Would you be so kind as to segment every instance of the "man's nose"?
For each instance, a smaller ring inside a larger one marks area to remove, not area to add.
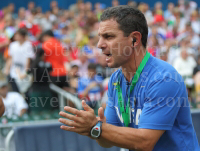
[[[102,49],[102,50],[106,48],[106,44],[104,40],[102,39],[104,38],[99,38],[99,40],[97,46],[98,48]]]

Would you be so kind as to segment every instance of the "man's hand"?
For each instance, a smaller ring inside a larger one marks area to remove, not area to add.
[[[97,119],[98,121],[102,121],[102,122],[106,123],[106,117],[104,115],[104,108],[102,107],[101,106],[98,110],[98,115]]]
[[[68,126],[61,125],[61,129],[68,131],[76,132],[77,133],[83,135],[90,136],[90,131],[93,126],[98,122],[98,119],[97,119],[93,109],[88,106],[85,102],[86,101],[82,101],[82,105],[84,109],[85,110],[78,110],[74,108],[68,107],[69,106],[64,107],[65,111],[69,112],[70,113],[75,114],[73,115],[67,113],[61,112],[60,111],[60,115],[65,118],[68,118],[66,119],[60,118],[59,121],[60,122]]]

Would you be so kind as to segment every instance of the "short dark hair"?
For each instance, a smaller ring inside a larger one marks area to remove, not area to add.
[[[97,65],[95,63],[91,63],[88,65],[88,69],[95,70],[96,70]]]
[[[116,21],[119,25],[119,29],[123,31],[124,32],[124,36],[129,36],[133,31],[137,31],[141,33],[142,37],[142,45],[146,48],[148,33],[148,27],[147,22],[143,13],[137,9],[131,6],[123,5],[119,5],[121,6],[111,7],[106,9],[102,14],[100,18],[101,21],[112,19],[116,20]]]
[[[17,30],[19,31],[15,32],[21,35],[21,36],[26,37],[28,33],[26,29],[25,28],[21,28]]]
[[[38,40],[41,42],[42,42],[43,37],[46,36],[54,37],[53,31],[51,30],[47,30],[42,33],[40,35]]]
[[[53,31],[51,30],[47,30],[43,32],[43,36],[47,36],[54,37]]]

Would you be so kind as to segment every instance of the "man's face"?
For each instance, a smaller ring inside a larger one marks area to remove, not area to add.
[[[18,33],[16,33],[15,38],[17,41],[23,41],[25,38],[21,35]]]
[[[103,50],[102,51],[103,54],[106,55],[106,61],[108,65],[108,67],[117,68],[123,65],[124,65],[129,62],[131,58],[130,55],[131,55],[133,51],[131,45],[132,47],[132,39],[130,36],[126,37],[124,35],[123,31],[118,28],[118,24],[115,20],[111,19],[109,20],[107,20],[100,23],[99,28],[98,35],[99,33],[99,38],[98,47]]]
[[[88,73],[90,78],[94,78],[94,77],[96,74],[96,70],[94,69],[88,69]]]
[[[181,53],[182,58],[185,60],[187,59],[188,55],[187,50],[183,50]]]
[[[6,86],[2,86],[0,89],[0,95],[2,95],[3,97],[7,97],[6,96],[8,92],[8,87]]]

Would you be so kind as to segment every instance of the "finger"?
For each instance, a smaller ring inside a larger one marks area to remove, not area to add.
[[[98,115],[100,118],[100,120],[104,119],[104,111],[103,107],[100,107],[98,110]]]
[[[66,106],[65,105],[64,110],[71,113],[75,115],[81,116],[81,112],[78,110],[77,109]]]
[[[68,131],[75,132],[76,128],[62,125],[62,126],[59,127],[62,129]]]
[[[63,125],[59,127],[62,129],[68,131],[79,133],[89,133],[83,128],[70,127],[68,126]]]
[[[84,100],[82,100],[82,107],[83,107],[85,111],[93,111],[93,109],[88,106]]]
[[[61,111],[59,114],[59,115],[68,119],[71,120],[81,123],[83,121],[80,119],[81,118],[76,115],[72,115]]]
[[[73,127],[80,127],[80,124],[77,123],[73,121],[60,118],[59,121],[60,122],[68,126]]]

